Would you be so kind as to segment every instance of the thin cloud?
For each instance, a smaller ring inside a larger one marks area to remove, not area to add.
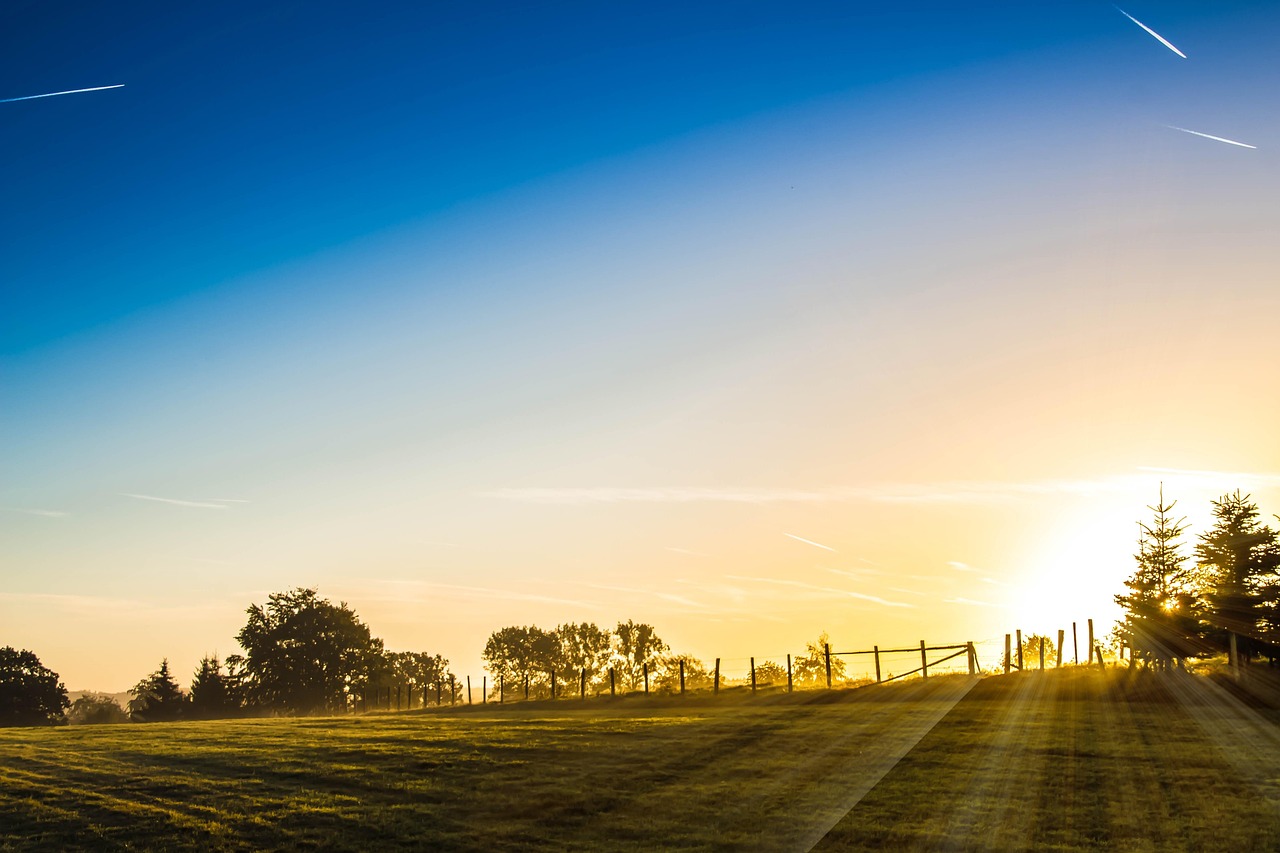
[[[835,553],[837,550],[828,546],[799,536],[784,532],[783,535],[800,542],[822,549]]]
[[[969,573],[977,571],[967,564],[959,561],[948,561],[947,565],[954,570]]]
[[[915,605],[903,602],[890,601],[876,596],[835,588],[820,586],[799,581],[772,578],[726,575],[731,579],[790,587],[849,597],[874,603],[884,606],[903,608],[914,608]]]
[[[1257,146],[1205,133],[1176,126],[1166,125],[1167,128],[1176,130],[1181,132],[1243,148],[1256,150]]]
[[[961,597],[949,599],[944,599],[944,603],[953,604],[957,604],[969,606],[996,607],[996,605],[988,602]]]
[[[824,503],[858,501],[919,504],[924,503],[981,503],[1039,496],[1057,496],[1094,497],[1128,490],[1132,485],[1123,478],[1113,477],[1091,480],[1049,480],[1018,482],[983,481],[956,481],[827,487],[819,489],[672,487],[629,488],[625,487],[505,488],[482,493],[486,497],[523,502],[546,504],[678,503],[710,502],[763,504],[772,503]]]
[[[0,512],[4,512],[31,515],[42,517],[55,518],[66,517],[69,513],[63,511],[40,509],[24,508],[0,507]]]
[[[1161,35],[1117,6],[1115,7],[1120,13],[1137,25],[1173,52],[1182,58],[1187,59],[1186,55]]]
[[[872,569],[839,569],[827,567],[826,570],[833,574],[854,579],[859,579],[868,576],[874,576],[883,574],[883,572]]]
[[[0,99],[0,103],[5,103],[52,97],[71,94],[99,91],[121,88],[126,84],[116,84],[112,85],[61,91],[41,94],[24,96],[4,99]]]
[[[198,508],[227,509],[225,502],[194,501],[131,493],[118,493],[119,495],[136,499],[163,503],[173,505]]]
[[[1280,485],[1280,474],[1263,472],[1227,472],[1211,470],[1148,466],[1140,466],[1137,470],[1154,473],[1205,479],[1233,481],[1234,482],[1245,481],[1276,485]]]
[[[542,603],[560,604],[586,608],[597,608],[600,603],[593,601],[586,601],[520,592],[514,590],[424,581],[396,579],[370,579],[370,583],[417,587],[427,590],[453,591],[469,597],[473,597]],[[382,598],[365,595],[353,594],[352,599],[387,601],[425,601],[429,599],[409,599],[399,595]]]

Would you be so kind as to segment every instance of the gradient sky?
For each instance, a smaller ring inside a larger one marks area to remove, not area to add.
[[[301,584],[350,603],[391,648],[437,651],[474,676],[487,634],[507,624],[649,620],[678,652],[730,661],[783,657],[827,629],[837,647],[976,640],[1115,616],[1111,598],[1131,570],[1136,528],[1161,484],[1203,531],[1210,498],[1239,487],[1280,513],[1278,266],[1280,12],[1270,3],[1136,3],[1123,8],[1188,54],[1180,59],[1106,3],[842,4],[664,4],[408,4],[371,11],[340,3],[88,6],[10,2],[0,9],[0,99],[117,83],[120,89],[0,104],[0,643],[32,649],[74,689],[124,690],[167,657],[184,674],[207,652],[231,653],[247,605]],[[1178,132],[1171,125],[1251,143],[1253,151]]]

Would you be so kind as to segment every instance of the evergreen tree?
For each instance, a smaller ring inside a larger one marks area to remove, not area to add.
[[[1259,640],[1268,626],[1266,592],[1276,582],[1277,570],[1280,566],[1280,544],[1275,531],[1260,522],[1258,509],[1249,496],[1237,491],[1213,502],[1214,527],[1201,536],[1195,550],[1198,561],[1205,601],[1206,635],[1221,648],[1226,646],[1229,635],[1237,634],[1239,652],[1245,662],[1265,647]]]
[[[217,719],[232,715],[239,707],[227,675],[223,670],[221,662],[216,654],[202,658],[199,666],[193,676],[190,694],[190,714],[194,719]]]
[[[1166,667],[1171,660],[1184,658],[1198,649],[1189,639],[1195,631],[1196,601],[1191,589],[1192,571],[1185,565],[1187,557],[1182,551],[1181,537],[1188,528],[1185,518],[1174,519],[1172,513],[1177,501],[1164,504],[1162,483],[1158,503],[1147,508],[1153,512],[1151,523],[1140,522],[1139,551],[1134,555],[1137,565],[1134,573],[1125,583],[1129,594],[1115,596],[1115,601],[1126,610],[1122,636],[1135,658]]]
[[[171,676],[166,657],[159,669],[138,683],[133,689],[135,696],[127,705],[131,719],[136,722],[153,722],[177,720],[184,716],[188,699]]]

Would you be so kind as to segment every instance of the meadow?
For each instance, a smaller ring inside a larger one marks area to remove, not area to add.
[[[1244,702],[1209,679],[1181,674],[1158,676],[1078,669],[972,679],[950,676],[838,691],[566,701],[307,719],[276,719],[0,730],[0,850],[65,849],[437,849],[816,849],[1280,850],[1280,718],[1262,702]]]

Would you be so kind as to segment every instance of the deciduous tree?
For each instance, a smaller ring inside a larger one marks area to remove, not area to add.
[[[56,673],[43,666],[36,655],[30,651],[5,647],[0,649],[0,726],[26,726],[58,724],[65,721],[65,711],[69,704],[66,690]]]

